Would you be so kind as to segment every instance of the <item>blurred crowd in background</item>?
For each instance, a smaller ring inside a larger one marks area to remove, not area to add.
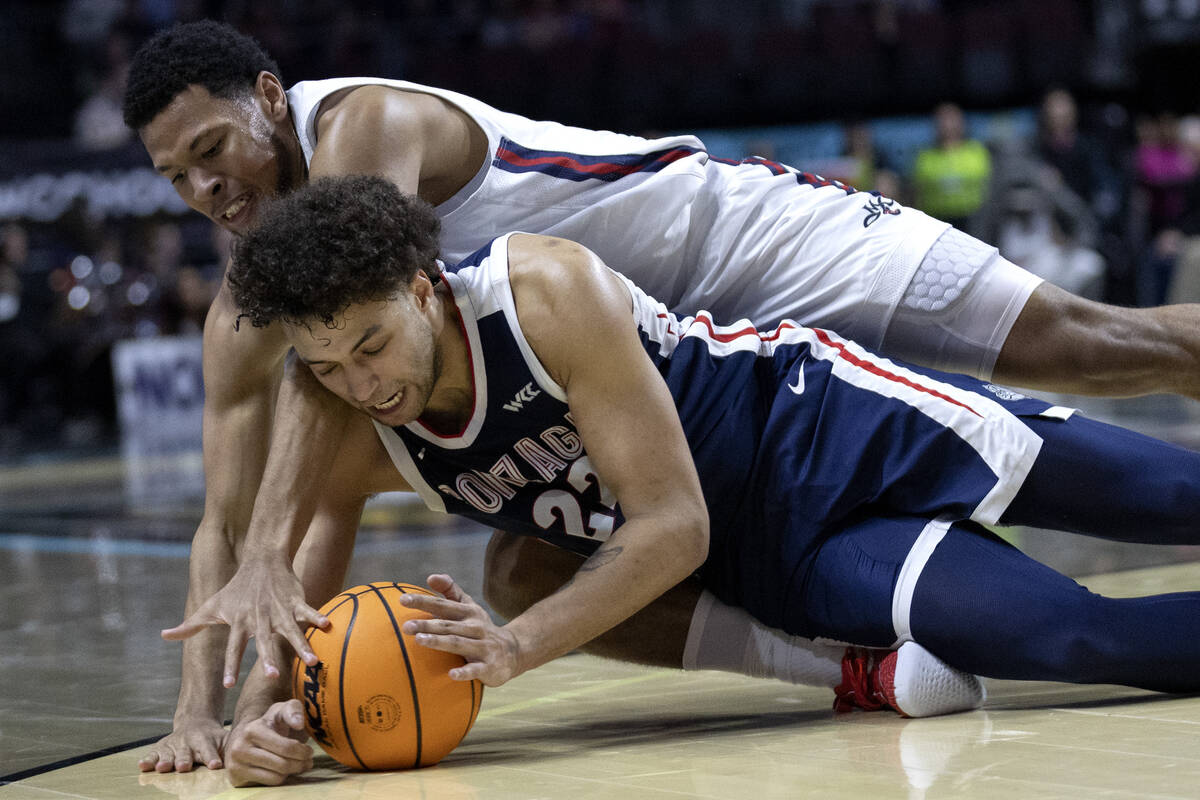
[[[49,221],[3,212],[6,189],[34,170],[85,169],[94,162],[146,165],[140,145],[121,120],[121,101],[129,60],[139,44],[160,27],[201,18],[222,19],[257,37],[279,62],[285,82],[348,75],[396,77],[454,89],[528,116],[640,134],[758,126],[751,152],[717,154],[773,156],[795,126],[836,123],[835,151],[786,152],[790,164],[910,203],[998,246],[1005,256],[1073,292],[1127,306],[1200,300],[1200,82],[1178,79],[1200,67],[1200,3],[1165,0],[547,0],[78,0],[16,1],[0,19],[6,73],[0,80],[0,147],[11,155],[0,166],[0,460],[41,448],[102,447],[116,436],[110,350],[121,339],[198,333],[228,257],[229,237],[182,206],[146,214],[100,213],[80,202]],[[888,146],[884,119],[907,118],[927,139],[906,150]],[[986,115],[1001,117],[1015,109],[1027,113],[1028,128],[967,124]]]

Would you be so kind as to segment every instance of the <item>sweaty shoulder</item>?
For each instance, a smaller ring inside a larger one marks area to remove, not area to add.
[[[451,104],[434,95],[376,84],[345,88],[322,101],[316,121],[317,139],[310,168],[310,175],[374,174],[389,178],[405,191],[416,192],[427,201],[437,204],[447,199],[470,180],[483,162],[487,149],[486,135],[470,117]]]
[[[610,325],[623,326],[631,323],[632,299],[624,282],[591,251],[579,243],[561,238],[521,233],[513,235],[508,242],[509,277],[519,322],[526,338],[554,377],[562,383],[562,376],[555,373],[550,355],[577,340],[579,329],[600,330]]]

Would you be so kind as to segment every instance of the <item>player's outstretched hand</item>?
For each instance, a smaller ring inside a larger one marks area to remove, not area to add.
[[[267,785],[279,785],[290,776],[302,773],[313,767],[313,750],[305,743],[308,737],[304,730],[304,713],[300,701],[292,699],[287,701],[274,703],[262,716],[238,724],[230,733],[226,749],[226,760],[231,783],[236,787],[258,784]]]
[[[258,654],[265,675],[273,679],[281,675],[275,648],[261,645],[271,641],[272,632],[281,635],[310,667],[319,661],[304,638],[302,625],[328,629],[329,621],[305,602],[303,587],[286,559],[271,557],[247,557],[227,585],[211,597],[178,626],[161,631],[164,639],[181,640],[194,635],[209,626],[224,624],[230,627],[222,682],[227,689],[236,685],[241,659],[248,639],[253,636],[258,644]]]
[[[190,772],[195,764],[207,766],[211,771],[222,768],[221,748],[226,732],[220,720],[204,717],[191,717],[182,719],[177,718],[172,733],[159,740],[137,763],[142,772],[156,771],[162,773],[174,771]]]
[[[450,677],[462,681],[478,679],[488,686],[499,686],[519,674],[519,648],[516,638],[504,628],[495,624],[487,612],[458,586],[448,574],[433,574],[426,579],[429,587],[443,596],[437,597],[414,593],[402,595],[401,602],[407,606],[433,614],[433,619],[407,620],[402,627],[405,633],[414,634],[417,642],[424,646],[460,655],[468,661],[465,665],[451,670]]]

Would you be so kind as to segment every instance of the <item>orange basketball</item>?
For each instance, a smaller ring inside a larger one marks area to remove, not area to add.
[[[369,770],[402,769],[434,765],[454,749],[470,729],[481,705],[483,686],[479,681],[454,681],[448,671],[465,663],[460,656],[420,646],[400,629],[405,620],[430,616],[402,605],[399,600],[404,593],[434,594],[425,588],[401,583],[378,582],[349,588],[327,602],[320,610],[332,623],[328,632],[313,628],[306,637],[321,663],[310,668],[297,658],[293,661],[292,690],[304,706],[307,730],[329,756],[351,768]]]

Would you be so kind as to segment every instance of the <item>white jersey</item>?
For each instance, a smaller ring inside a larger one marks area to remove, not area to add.
[[[348,78],[299,83],[288,91],[294,122],[306,159],[310,160],[316,143],[316,117],[321,101],[338,90],[359,85],[381,85],[440,97],[472,118],[488,137],[489,156],[470,182],[436,209],[443,223],[441,245],[444,261],[453,265],[496,237],[511,230],[553,235],[582,243],[654,297],[685,313],[702,307],[727,320],[747,318],[759,326],[772,326],[784,318],[833,328],[867,346],[878,347],[894,311],[925,253],[948,226],[900,203],[758,157],[737,162],[712,157],[695,136],[652,139],[577,128],[503,112],[459,93],[400,81],[371,78]]]

